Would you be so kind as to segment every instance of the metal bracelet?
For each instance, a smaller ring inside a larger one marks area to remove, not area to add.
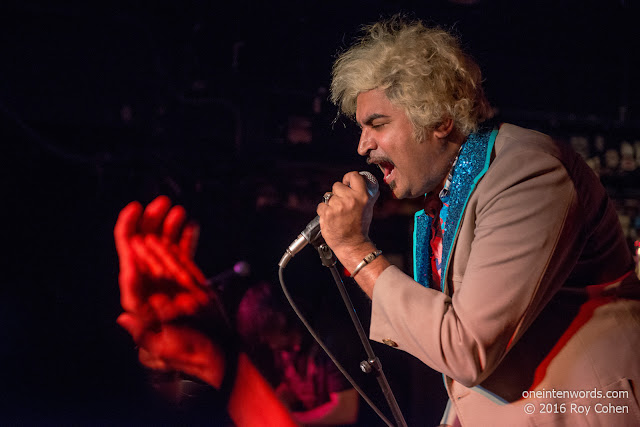
[[[351,275],[352,278],[364,267],[370,263],[379,256],[382,252],[382,250],[375,250],[375,251],[371,253],[364,257],[362,261],[357,265]]]

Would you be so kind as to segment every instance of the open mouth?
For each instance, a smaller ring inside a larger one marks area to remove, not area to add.
[[[378,165],[383,173],[385,183],[389,184],[393,179],[393,172],[395,171],[395,167],[392,162],[386,161],[382,161],[378,163]]]

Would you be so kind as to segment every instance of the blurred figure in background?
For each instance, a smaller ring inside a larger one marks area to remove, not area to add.
[[[294,420],[303,425],[350,425],[356,423],[359,409],[359,396],[333,362],[304,328],[278,290],[274,290],[269,283],[263,282],[248,289],[239,304],[236,319],[237,330],[249,350],[250,355],[256,365],[271,383],[280,399],[291,410]]]
[[[144,207],[138,202],[131,202],[120,212],[114,231],[115,242],[120,264],[119,280],[121,304],[124,311],[117,319],[118,324],[130,333],[137,346],[139,360],[144,366],[170,378],[196,379],[216,389],[213,394],[204,393],[204,399],[210,398],[211,409],[222,407],[236,427],[270,426],[279,427],[316,424],[332,425],[354,423],[357,417],[359,400],[355,390],[351,390],[334,366],[325,361],[323,352],[314,350],[315,345],[308,340],[308,334],[289,326],[295,324],[282,313],[280,318],[272,307],[265,313],[248,310],[247,315],[267,319],[259,324],[268,329],[266,337],[252,342],[250,347],[262,343],[272,343],[270,348],[279,349],[271,355],[281,360],[282,383],[291,385],[280,387],[280,396],[298,396],[298,402],[292,398],[287,400],[295,415],[284,404],[262,373],[249,357],[223,306],[222,300],[195,262],[194,258],[199,236],[199,225],[188,220],[185,208],[172,203],[166,196],[160,196]],[[265,304],[259,291],[251,291],[243,298],[241,311],[258,304]],[[210,422],[227,424],[227,420],[218,419],[213,411]],[[168,390],[170,397],[183,391],[174,389]],[[307,361],[299,366],[293,361]]]

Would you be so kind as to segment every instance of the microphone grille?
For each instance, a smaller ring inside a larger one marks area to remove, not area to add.
[[[379,185],[377,180],[373,174],[367,171],[360,171],[359,174],[363,176],[365,179],[367,187],[367,190],[370,196],[372,197],[377,193],[379,189]]]

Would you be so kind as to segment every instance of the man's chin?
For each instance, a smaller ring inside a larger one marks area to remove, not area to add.
[[[401,191],[398,187],[395,182],[391,182],[390,184],[389,182],[389,187],[392,193],[394,199],[403,199],[407,197],[407,195]]]
[[[392,193],[394,199],[399,199],[397,200],[406,199],[413,199],[422,198],[426,195],[423,193],[414,194],[406,190],[403,191],[395,186],[390,186]]]
[[[392,193],[394,199],[412,199],[422,197],[424,196],[424,193],[414,194],[407,188],[403,188],[398,186],[396,181],[391,181],[388,185]]]

